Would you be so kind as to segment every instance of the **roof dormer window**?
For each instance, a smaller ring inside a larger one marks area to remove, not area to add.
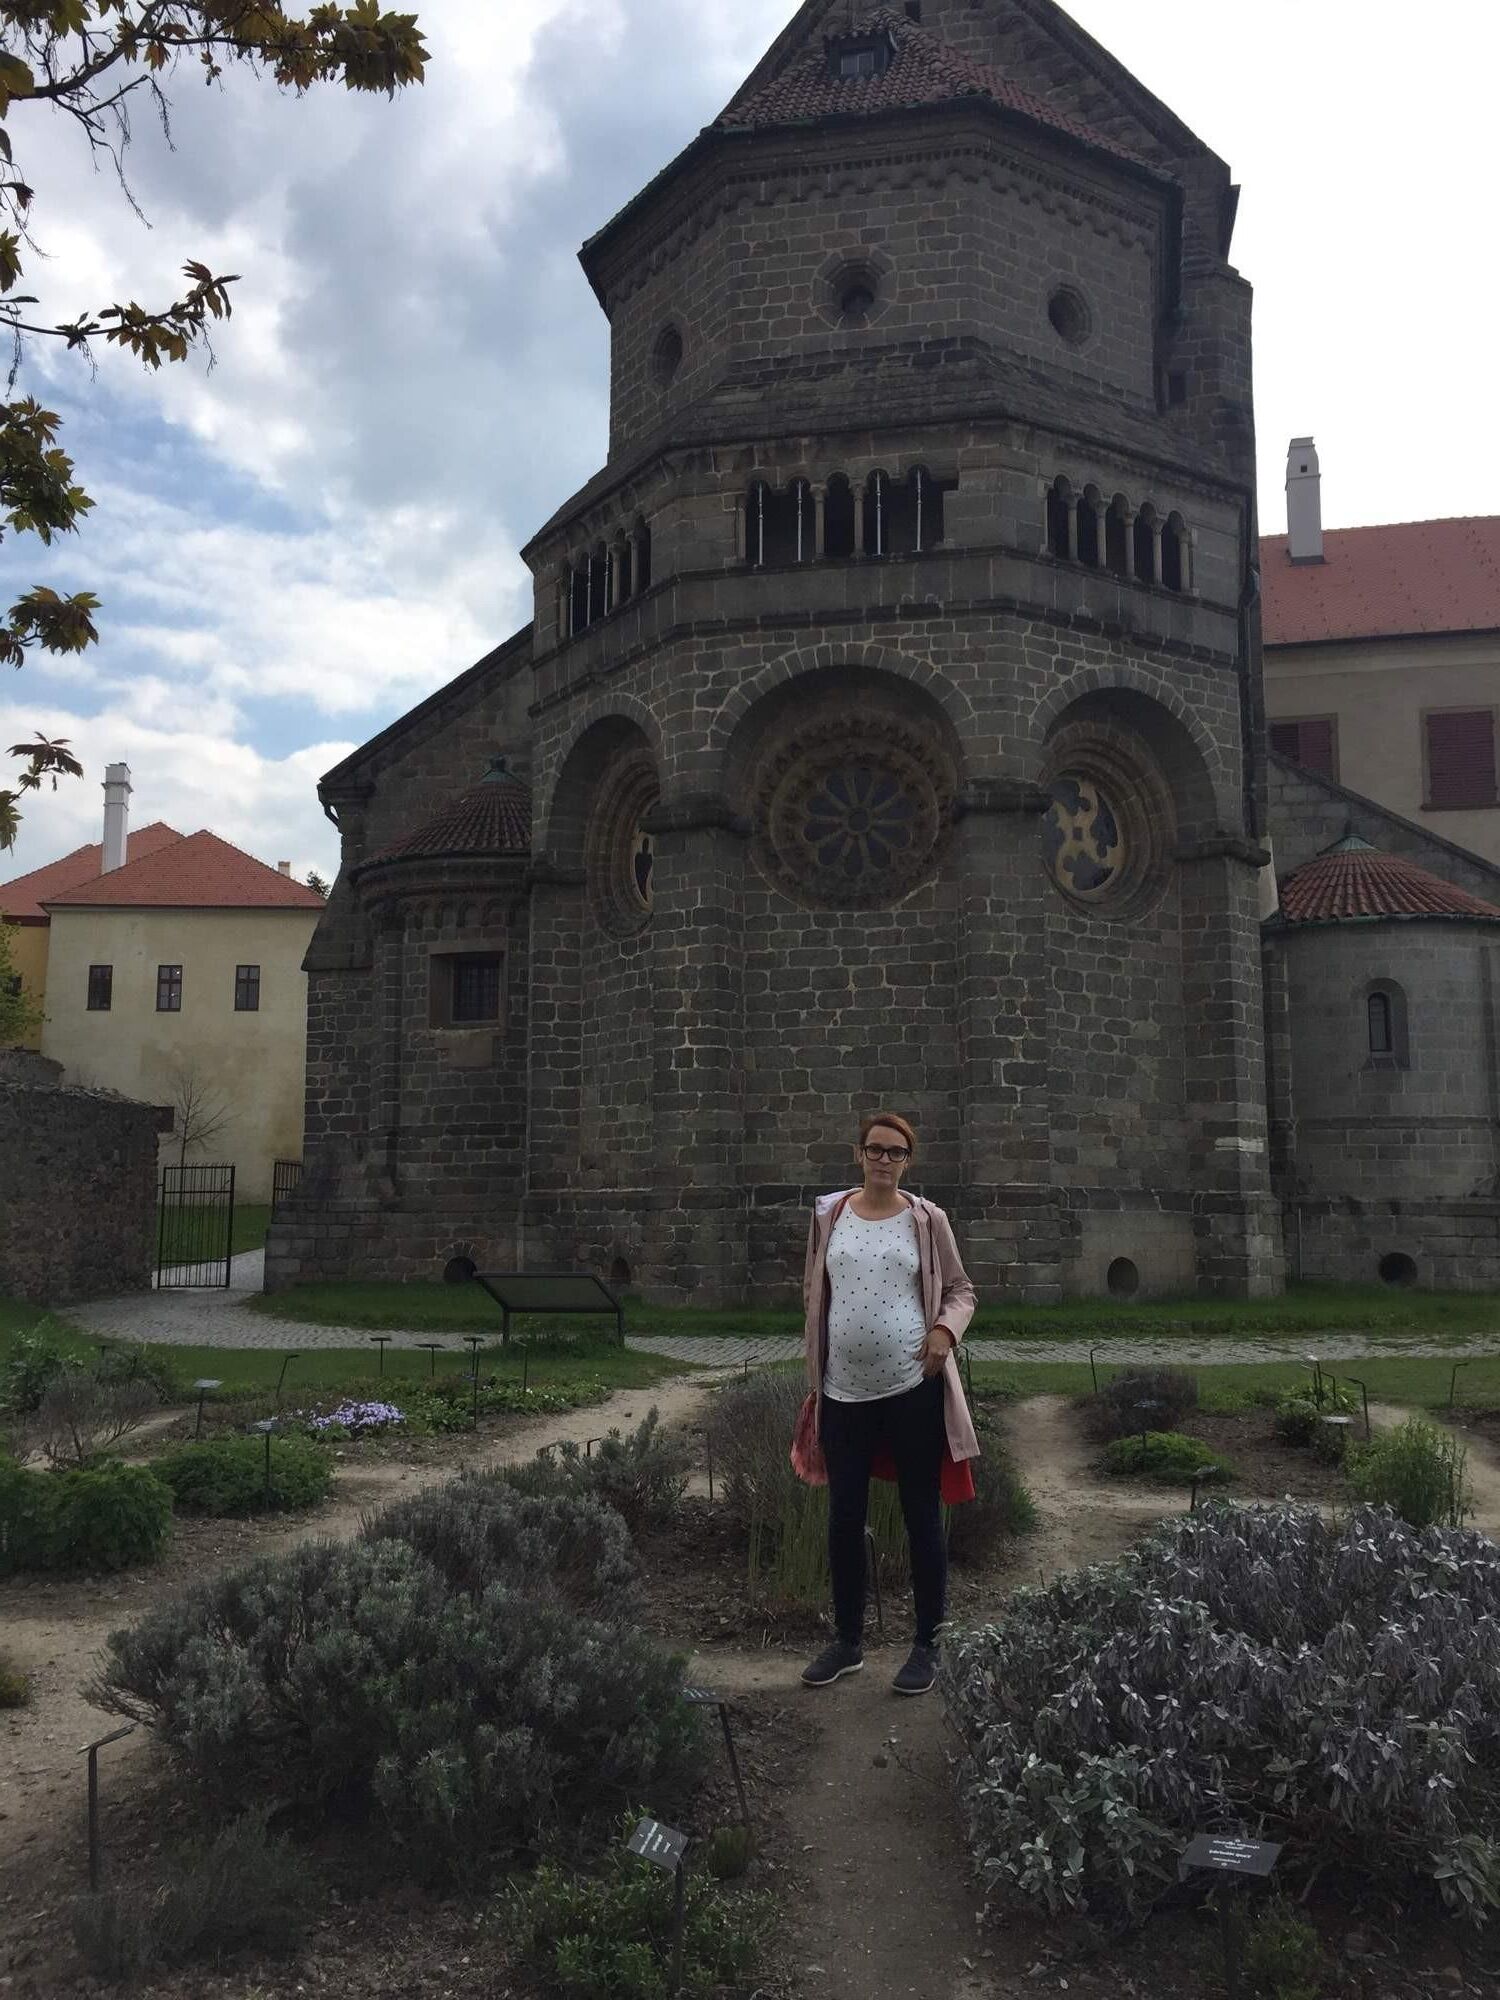
[[[838,82],[873,79],[885,76],[895,52],[890,33],[879,32],[861,35],[832,38],[826,43],[830,73]]]

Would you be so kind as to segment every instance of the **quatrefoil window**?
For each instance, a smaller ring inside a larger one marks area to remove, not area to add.
[[[1053,874],[1060,887],[1075,896],[1089,898],[1105,895],[1119,878],[1129,857],[1119,811],[1094,778],[1071,771],[1054,779],[1051,786],[1053,802],[1044,824],[1044,843]]]

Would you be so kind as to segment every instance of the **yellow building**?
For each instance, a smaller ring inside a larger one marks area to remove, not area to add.
[[[1288,467],[1288,535],[1262,538],[1264,687],[1270,749],[1491,862],[1500,860],[1500,517],[1474,517],[1322,531],[1317,453],[1310,439],[1293,440]]]
[[[22,937],[44,941],[33,973],[45,1008],[40,1050],[63,1064],[71,1083],[102,1087],[175,1109],[175,1130],[162,1138],[162,1163],[215,1163],[234,1163],[238,1199],[269,1201],[275,1161],[301,1158],[306,1031],[306,978],[300,964],[324,904],[314,892],[206,830],[184,837],[165,827],[143,829],[143,851],[107,823],[102,859],[118,851],[123,863],[66,886],[43,881],[48,869],[0,888],[0,907],[9,912],[26,883],[43,922],[20,917]]]

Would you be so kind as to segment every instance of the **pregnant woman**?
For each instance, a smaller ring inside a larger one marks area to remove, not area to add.
[[[837,1638],[802,1673],[805,1684],[820,1688],[861,1669],[866,1577],[865,1531],[871,1473],[897,1480],[910,1550],[916,1622],[915,1644],[892,1684],[899,1694],[922,1695],[936,1683],[939,1628],[945,1611],[946,1559],[941,1503],[974,1494],[968,1462],[980,1453],[953,1353],[976,1307],[947,1216],[931,1202],[904,1193],[900,1183],[916,1152],[916,1135],[906,1119],[884,1111],[863,1121],[854,1151],[864,1179],[860,1188],[818,1199],[810,1228],[804,1284],[807,1362],[811,1389],[793,1458],[803,1477],[829,1486],[829,1550]]]

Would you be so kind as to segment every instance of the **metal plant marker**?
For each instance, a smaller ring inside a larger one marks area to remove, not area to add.
[[[101,1861],[98,1820],[98,1750],[131,1735],[138,1726],[134,1723],[128,1723],[91,1743],[80,1747],[78,1754],[86,1754],[88,1759],[88,1865],[90,1890],[96,1892],[100,1887]]]
[[[436,1365],[436,1353],[441,1350],[441,1343],[435,1341],[419,1342],[418,1346],[429,1351],[430,1359],[430,1366],[429,1371],[431,1379],[435,1379]]]
[[[728,1699],[719,1690],[702,1686],[685,1686],[683,1690],[684,1699],[694,1706],[712,1706],[717,1708],[722,1726],[728,1760],[736,1790],[743,1823],[748,1827],[750,1820],[747,1796],[731,1728]]]
[[[391,1335],[368,1335],[370,1342],[377,1345],[379,1355],[378,1376],[383,1379],[385,1352],[386,1348],[391,1342]]]
[[[682,1987],[685,1907],[684,1855],[689,1840],[686,1834],[644,1817],[637,1824],[627,1842],[627,1850],[674,1875],[674,1894],[670,1991],[675,1997]]]
[[[279,1409],[286,1377],[289,1367],[299,1356],[297,1352],[286,1352],[284,1356],[278,1378],[276,1393],[276,1405]]]
[[[1184,1883],[1194,1871],[1203,1870],[1231,1878],[1267,1879],[1273,1873],[1282,1850],[1281,1843],[1263,1842],[1223,1835],[1202,1834],[1195,1837],[1178,1860],[1178,1879]],[[1229,2000],[1240,2000],[1240,1972],[1239,1928],[1235,1921],[1230,1880],[1222,1883],[1215,1898],[1219,1911],[1225,1987]]]
[[[207,1393],[222,1386],[221,1378],[199,1378],[192,1385],[197,1394],[197,1407],[194,1436],[195,1440],[201,1438],[204,1404]]]
[[[252,1430],[262,1433],[265,1439],[264,1494],[266,1506],[270,1509],[273,1495],[272,1472],[272,1440],[278,1428],[278,1419],[274,1416],[256,1422],[251,1426]]]

